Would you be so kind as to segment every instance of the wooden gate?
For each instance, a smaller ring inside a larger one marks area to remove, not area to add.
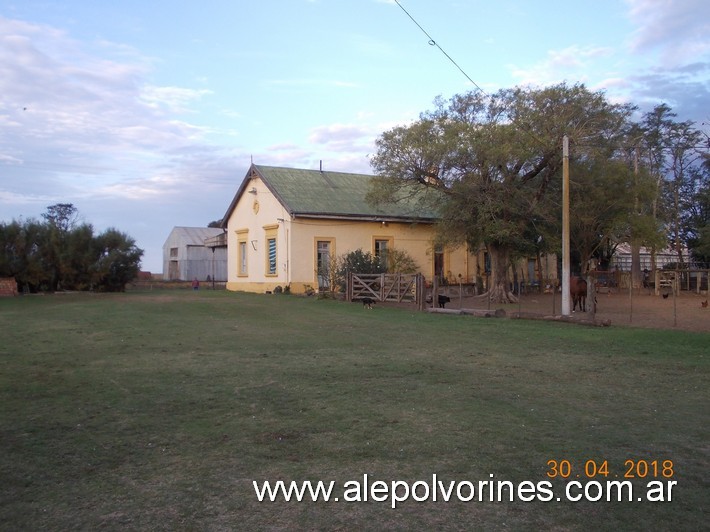
[[[424,278],[422,274],[358,274],[350,272],[347,278],[347,301],[355,301],[367,297],[378,301],[405,302],[411,302],[417,304],[418,308],[423,309],[424,305]]]

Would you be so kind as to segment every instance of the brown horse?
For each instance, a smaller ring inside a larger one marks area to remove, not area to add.
[[[570,293],[573,303],[573,313],[576,309],[578,303],[581,311],[586,312],[587,281],[581,277],[571,276],[570,281]]]

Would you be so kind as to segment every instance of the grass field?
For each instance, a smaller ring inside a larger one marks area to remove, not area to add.
[[[31,296],[0,300],[0,529],[331,530],[586,530],[707,530],[710,495],[710,428],[708,392],[710,334],[626,328],[594,328],[546,322],[435,315],[380,307],[365,312],[361,305],[288,296],[270,296],[203,291],[161,291],[123,294]],[[492,480],[551,482],[556,497],[550,501],[405,501],[392,510],[390,501],[345,502],[343,485],[352,480],[362,482],[364,473],[373,481],[430,482],[434,473],[443,483]],[[569,480],[584,480],[584,465],[608,464],[608,476],[598,474],[594,481],[621,480],[633,459],[637,477],[650,465],[645,478],[634,478],[634,502],[557,502]],[[339,502],[258,502],[253,484],[267,481],[335,481]],[[650,480],[676,481],[670,502],[636,501]],[[557,460],[564,475],[567,459],[572,468],[569,478],[548,478],[550,460]]]

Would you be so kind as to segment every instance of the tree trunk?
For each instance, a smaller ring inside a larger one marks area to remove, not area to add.
[[[509,249],[504,247],[489,245],[488,248],[491,258],[491,274],[488,295],[491,302],[496,303],[517,303],[518,299],[511,291],[508,273],[510,262],[510,256]]]

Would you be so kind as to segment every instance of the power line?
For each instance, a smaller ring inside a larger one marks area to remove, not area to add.
[[[491,98],[457,63],[433,38],[405,8],[400,4],[399,0],[394,0],[395,2],[400,8],[429,39],[429,45],[436,46],[453,65],[487,98]],[[522,131],[528,135],[536,142],[541,145],[545,144],[526,126],[522,126],[518,125]]]
[[[486,94],[484,90],[461,68],[458,64],[433,38],[417,21],[400,3],[399,0],[395,0],[395,2],[400,8],[429,39],[428,44],[432,46],[436,46],[453,65],[482,93]]]
[[[488,97],[489,96],[461,67],[436,41],[422,26],[401,4],[398,0],[394,0],[397,5],[426,36],[429,39],[428,44],[432,46],[436,46],[453,65],[483,94]],[[524,126],[521,129],[537,142],[541,144],[542,142],[529,128]],[[710,139],[708,139],[707,145],[692,146],[687,147],[690,149],[705,149],[710,148]],[[580,143],[576,146],[585,147],[600,147],[590,144]],[[707,125],[704,121],[701,125]],[[623,145],[620,149],[626,149]]]

